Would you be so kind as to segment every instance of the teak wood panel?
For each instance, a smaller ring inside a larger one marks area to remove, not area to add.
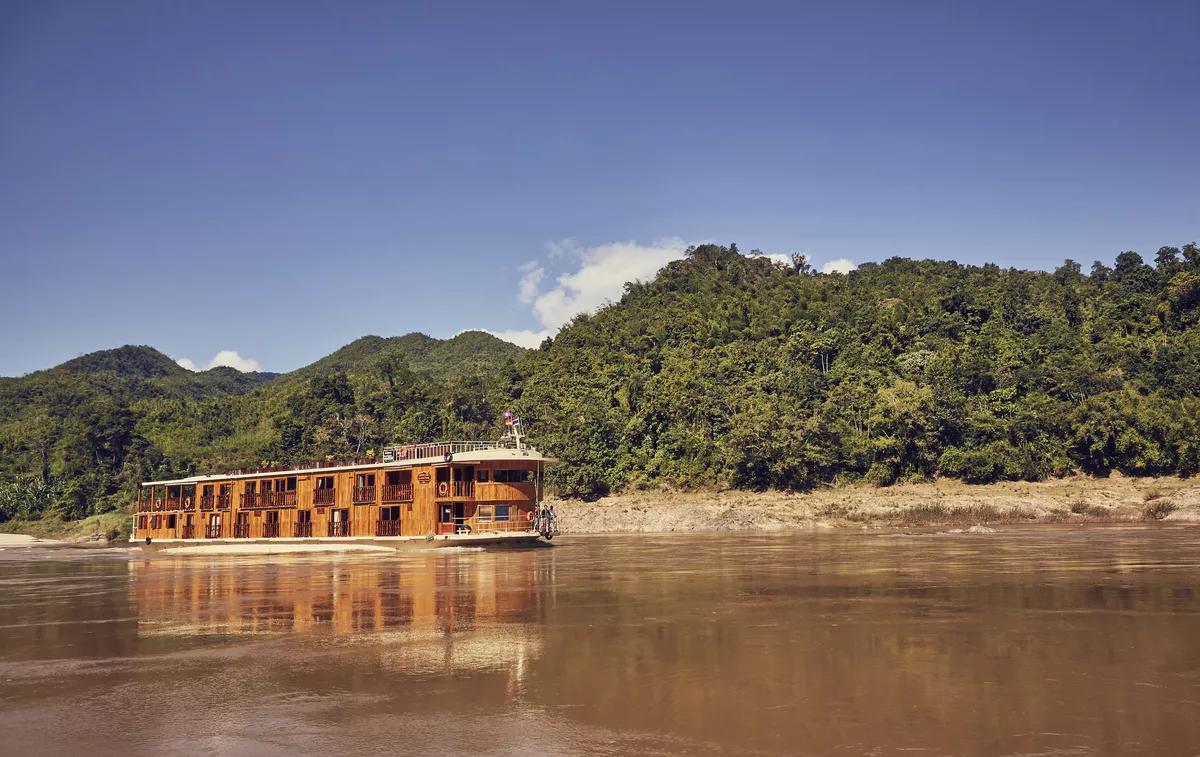
[[[296,508],[279,508],[280,538],[292,538],[300,510],[310,510],[314,537],[326,537],[334,508],[350,510],[351,536],[373,537],[380,510],[379,491],[387,471],[397,468],[382,468],[321,474],[334,477],[335,496],[334,505],[315,505],[313,500],[318,474],[302,474],[288,475],[282,472],[257,478],[232,480],[231,508],[223,511],[160,512],[162,526],[151,529],[155,513],[137,513],[135,523],[137,538],[167,539],[181,537],[188,515],[192,515],[196,541],[202,542],[212,514],[221,515],[221,538],[232,538],[247,481],[256,481],[256,491],[262,492],[263,482],[296,477]],[[401,535],[419,537],[437,529],[436,469],[450,466],[437,464],[405,467],[412,472],[413,499],[411,503],[397,503],[401,508]],[[524,517],[531,509],[537,493],[535,483],[498,483],[492,480],[496,469],[533,469],[527,462],[487,461],[469,465],[489,471],[489,482],[476,484],[474,500],[464,501],[464,517],[473,518],[477,512],[477,502],[506,502],[515,506],[514,516]],[[376,502],[369,504],[353,504],[353,490],[357,475],[372,472],[376,478]],[[266,510],[249,510],[250,539],[262,538]],[[168,528],[171,513],[176,515],[176,528]],[[139,527],[144,515],[147,527]],[[456,468],[468,463],[453,463]]]

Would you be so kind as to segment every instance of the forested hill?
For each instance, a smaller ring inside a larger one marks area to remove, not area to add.
[[[710,245],[695,249],[648,284],[629,284],[621,301],[591,316],[580,316],[522,369],[520,407],[542,445],[566,461],[563,483],[580,492],[647,483],[802,488],[837,480],[864,480],[878,484],[940,475],[981,482],[999,479],[1036,479],[1074,471],[1195,474],[1200,465],[1200,253],[1194,245],[1160,249],[1151,266],[1133,251],[1120,254],[1111,268],[1098,262],[1087,272],[1070,260],[1051,273],[900,259],[862,266],[850,274],[815,275],[801,257],[791,267]]]
[[[0,378],[0,521],[51,511],[68,518],[123,507],[138,480],[302,457],[355,454],[397,434],[433,438],[446,426],[446,409],[458,390],[475,395],[480,382],[527,351],[483,332],[471,331],[443,341],[417,333],[389,338],[366,336],[315,363],[288,374],[245,373],[223,366],[200,372],[188,371],[154,348],[130,346],[88,354],[51,369],[16,378]],[[408,416],[392,400],[383,407],[366,385],[372,383],[399,385]],[[398,424],[388,411],[408,419]]]
[[[95,354],[21,379],[0,379],[0,519],[49,511],[72,517],[125,505],[139,480],[250,465],[370,453],[386,443],[498,436],[500,412],[509,407],[519,411],[535,443],[567,464],[554,470],[562,493],[587,494],[643,485],[805,488],[840,480],[878,484],[948,475],[971,482],[1042,478],[1074,472],[1193,475],[1200,465],[1200,249],[1161,248],[1150,265],[1132,251],[1085,271],[1070,260],[1051,273],[900,259],[864,265],[850,274],[815,274],[801,256],[789,265],[707,244],[668,266],[652,282],[628,284],[621,301],[576,319],[539,350],[525,351],[476,331],[442,342],[418,335],[395,338],[365,337],[313,365],[283,376],[180,374],[170,359],[144,347]]]

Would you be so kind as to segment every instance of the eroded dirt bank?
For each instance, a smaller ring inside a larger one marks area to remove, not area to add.
[[[1130,478],[1117,475],[1102,479],[1079,477],[1043,482],[1011,482],[974,486],[955,481],[896,485],[884,488],[861,486],[825,489],[803,494],[775,492],[637,492],[612,495],[593,502],[554,500],[562,533],[592,533],[763,530],[822,528],[879,528],[1018,523],[1162,522],[1200,522],[1200,482],[1176,478]]]

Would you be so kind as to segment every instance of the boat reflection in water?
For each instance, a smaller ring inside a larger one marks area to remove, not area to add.
[[[263,645],[282,644],[278,669],[289,669],[301,658],[312,664],[300,666],[308,674],[317,674],[324,655],[371,648],[384,668],[411,673],[476,671],[518,666],[542,650],[541,611],[536,562],[511,554],[484,555],[477,550],[448,550],[409,556],[352,555],[332,557],[211,558],[195,557],[137,559],[129,563],[131,591],[139,638],[146,641],[210,637],[258,639]]]

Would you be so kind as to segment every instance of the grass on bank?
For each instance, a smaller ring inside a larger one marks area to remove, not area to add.
[[[0,523],[0,533],[22,534],[44,539],[81,542],[95,542],[100,544],[127,543],[133,527],[133,515],[117,512],[91,516],[85,519],[76,521],[64,521],[55,517],[46,517],[35,520],[16,520]]]

